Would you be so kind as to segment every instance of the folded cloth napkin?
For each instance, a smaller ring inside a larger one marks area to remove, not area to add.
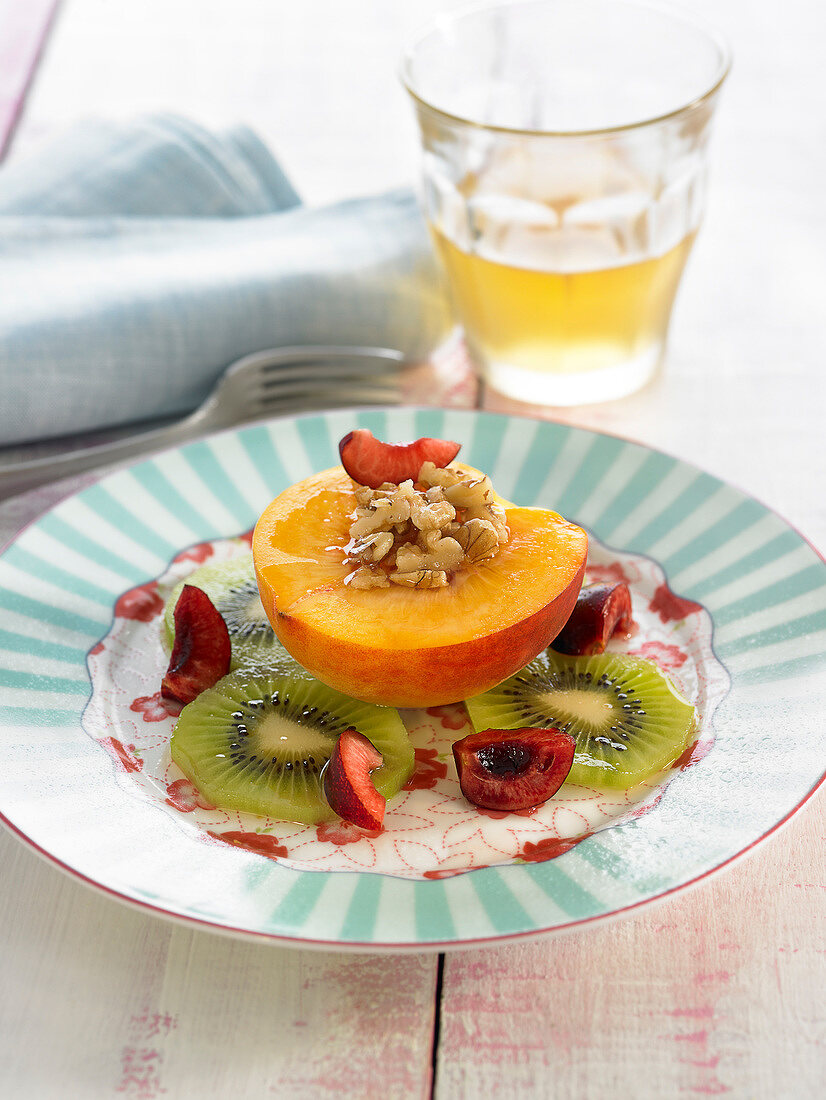
[[[269,347],[314,343],[367,344],[396,347],[414,358],[428,354],[448,328],[447,308],[424,225],[411,192],[394,192],[317,209],[304,208],[286,175],[253,133],[242,128],[217,136],[177,117],[155,116],[124,125],[98,121],[77,127],[28,160],[0,169],[0,445],[186,413],[202,401],[225,368],[240,356]]]

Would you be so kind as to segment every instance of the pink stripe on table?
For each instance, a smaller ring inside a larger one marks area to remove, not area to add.
[[[48,35],[60,0],[0,0],[0,159],[7,150]]]

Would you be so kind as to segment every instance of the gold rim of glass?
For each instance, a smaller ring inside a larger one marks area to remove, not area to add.
[[[694,109],[710,99],[722,86],[731,68],[732,56],[730,47],[725,37],[712,26],[675,6],[666,4],[638,2],[634,0],[622,0],[629,7],[657,11],[670,16],[705,34],[719,51],[720,63],[717,77],[708,89],[679,107],[660,114],[632,122],[599,128],[559,130],[529,129],[482,122],[450,112],[431,103],[415,90],[409,74],[413,56],[418,46],[441,26],[456,25],[462,18],[477,12],[501,10],[521,5],[494,0],[494,2],[473,3],[450,12],[432,22],[417,35],[403,53],[400,68],[400,81],[416,104],[437,116],[452,123],[489,132],[528,137],[579,138],[620,133],[652,126],[678,117]]]

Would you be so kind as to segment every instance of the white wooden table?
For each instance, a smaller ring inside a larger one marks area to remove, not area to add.
[[[12,1098],[377,1098],[626,1098],[700,1096],[807,1098],[826,1095],[826,794],[822,790],[776,837],[718,876],[625,919],[558,938],[449,955],[355,956],[253,944],[193,930],[132,911],[58,873],[10,835],[0,834],[3,886],[0,896],[0,1095]],[[710,208],[676,310],[668,369],[647,391],[618,403],[570,410],[565,420],[640,440],[699,464],[775,508],[819,547],[826,547],[824,481],[826,240],[823,193],[826,164],[820,77],[826,16],[812,1],[683,0],[718,23],[734,42],[735,62],[715,134]],[[150,108],[173,109],[207,124],[248,121],[271,143],[308,201],[319,202],[412,180],[415,167],[413,123],[394,76],[397,52],[406,35],[433,11],[453,5],[432,0],[299,0],[132,0],[64,0],[10,150],[16,158],[67,122],[93,113],[124,117]],[[56,499],[61,489],[47,488],[0,506],[0,542]],[[28,0],[2,0],[2,9],[25,8]]]

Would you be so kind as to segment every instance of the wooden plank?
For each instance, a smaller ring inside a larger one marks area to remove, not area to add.
[[[4,156],[9,146],[56,14],[59,0],[0,0],[0,160]]]
[[[13,1097],[155,1100],[198,1096],[201,1100],[281,1096],[296,1100],[424,1100],[429,1097],[437,962],[434,955],[381,956],[295,950],[208,933],[146,915],[99,895],[44,863],[4,830],[0,830],[0,856],[5,882],[16,886],[0,892],[0,942],[3,946],[3,978],[0,989],[0,1025],[5,1053],[0,1062],[0,1096]]]
[[[771,841],[728,871],[633,918],[598,926],[563,937],[446,958],[435,1100],[472,1097],[476,1100],[605,1100],[606,1096],[643,1100],[685,1096],[816,1098],[826,1088],[826,850],[826,794],[824,790]]]

